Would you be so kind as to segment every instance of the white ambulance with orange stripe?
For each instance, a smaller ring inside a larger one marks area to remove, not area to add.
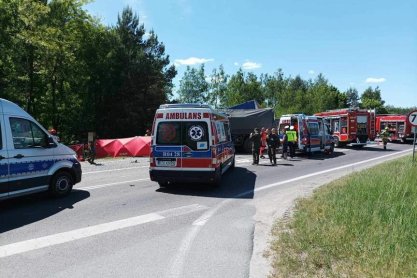
[[[186,182],[193,182],[210,183],[214,185],[220,185],[222,174],[226,172],[228,168],[234,168],[235,164],[235,151],[233,143],[231,139],[229,121],[226,115],[217,112],[207,105],[199,104],[165,104],[160,106],[155,115],[152,131],[150,162],[150,180],[158,182],[161,187],[166,187],[174,184]]]

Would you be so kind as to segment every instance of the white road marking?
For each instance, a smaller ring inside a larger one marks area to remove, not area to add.
[[[111,186],[116,185],[129,183],[145,181],[149,181],[150,179],[148,178],[144,178],[146,179],[140,179],[125,181],[112,183],[106,184],[97,185],[82,187],[78,187],[74,189],[85,190],[93,190],[97,189]]]
[[[6,257],[39,249],[52,246],[77,240],[105,233],[156,221],[171,217],[179,216],[201,210],[207,209],[209,207],[197,204],[193,204],[191,205],[183,206],[157,212],[124,219],[96,225],[65,232],[55,234],[37,238],[0,246],[0,258]]]
[[[126,170],[133,169],[148,168],[150,166],[148,165],[144,166],[140,166],[132,167],[122,168],[106,170],[95,171],[83,172],[82,175],[94,174],[99,173],[107,172],[120,171]]]
[[[295,178],[271,184],[260,187],[253,190],[250,190],[243,192],[221,202],[221,203],[205,212],[201,217],[194,221],[192,226],[183,239],[176,255],[173,259],[166,275],[168,277],[174,278],[181,277],[184,270],[184,263],[187,255],[195,239],[200,231],[204,226],[215,214],[219,209],[228,203],[238,198],[257,192],[275,187],[284,184],[327,173],[363,164],[397,155],[402,156],[412,151],[411,148],[410,150],[406,150],[366,160],[337,167],[309,174]]]

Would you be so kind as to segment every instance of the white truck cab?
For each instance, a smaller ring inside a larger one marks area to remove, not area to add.
[[[0,200],[43,191],[49,191],[56,196],[61,196],[66,195],[71,192],[73,185],[81,181],[81,166],[77,159],[74,151],[68,147],[58,142],[30,115],[17,105],[7,100],[0,98]]]

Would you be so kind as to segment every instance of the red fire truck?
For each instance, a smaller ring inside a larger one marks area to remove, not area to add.
[[[349,108],[343,109],[332,110],[314,114],[317,116],[323,116],[333,133],[335,143],[335,147],[342,147],[348,145],[361,147],[367,144],[367,140],[374,140],[376,135],[375,128],[375,110],[369,110],[354,108]]]
[[[407,115],[391,114],[389,115],[376,115],[376,132],[379,133],[386,127],[388,127],[390,135],[389,140],[392,141],[399,141],[403,143],[407,141],[412,141],[413,139],[412,127],[407,121]]]

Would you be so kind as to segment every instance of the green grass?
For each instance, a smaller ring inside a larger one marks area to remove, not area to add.
[[[271,249],[274,271],[270,277],[417,277],[417,163],[412,165],[410,156],[396,161],[384,163],[373,168],[349,176],[333,182],[315,191],[312,197],[298,201],[291,219],[278,221],[273,228],[274,239]]]

